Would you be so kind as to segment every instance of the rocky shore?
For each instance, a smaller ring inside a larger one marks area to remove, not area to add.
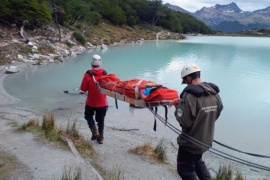
[[[98,32],[93,30],[87,33],[91,33],[91,38],[84,38],[84,45],[76,39],[73,31],[64,27],[61,27],[61,37],[60,39],[58,29],[52,25],[48,25],[38,29],[26,31],[27,39],[22,39],[16,32],[17,30],[7,26],[0,25],[0,30],[1,34],[0,38],[0,70],[3,69],[3,64],[26,63],[30,63],[34,65],[39,65],[64,61],[68,57],[73,57],[86,51],[90,51],[96,49],[101,49],[105,50],[112,46],[121,46],[130,43],[141,43],[145,40],[152,40],[156,39],[163,40],[173,39],[177,40],[186,38],[183,34],[173,33],[163,29],[152,31],[138,27],[134,27],[133,29],[127,28],[121,28],[111,27],[110,25],[102,24],[106,27],[95,27],[100,29]],[[106,33],[106,29],[112,31],[110,36]]]

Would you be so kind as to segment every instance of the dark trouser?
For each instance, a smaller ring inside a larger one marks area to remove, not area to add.
[[[96,120],[97,123],[99,132],[103,132],[104,126],[104,120],[106,115],[107,107],[101,107],[97,108],[91,107],[87,105],[85,107],[85,113],[84,111],[85,118],[87,121],[89,128],[91,129],[92,126],[96,124],[95,123]],[[95,114],[95,120],[94,122],[94,116]]]
[[[177,169],[178,173],[181,177],[184,180],[197,180],[197,177],[201,180],[211,180],[211,177],[209,172],[203,160],[202,159],[202,154],[192,154],[184,150],[179,147],[177,161]]]

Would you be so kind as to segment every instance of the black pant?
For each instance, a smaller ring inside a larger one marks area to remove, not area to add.
[[[196,175],[201,180],[211,180],[211,177],[209,172],[203,160],[202,159],[202,154],[192,154],[184,150],[179,147],[177,161],[177,169],[178,173],[181,177],[184,180],[197,180]]]
[[[91,107],[87,105],[85,107],[85,113],[84,111],[85,118],[87,121],[89,127],[91,130],[91,128],[94,124],[95,126],[95,121],[99,124],[98,125],[98,129],[101,133],[103,131],[104,127],[104,120],[106,115],[107,107],[108,106],[104,107],[99,107],[97,108]],[[95,114],[95,120],[94,122],[94,116]]]

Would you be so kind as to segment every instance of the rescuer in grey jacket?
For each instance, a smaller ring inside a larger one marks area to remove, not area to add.
[[[180,99],[176,106],[175,115],[177,120],[182,128],[182,133],[177,139],[179,146],[177,161],[177,167],[178,173],[183,180],[195,180],[197,175],[199,179],[209,180],[211,179],[210,174],[202,160],[202,154],[209,149],[212,145],[214,134],[215,122],[218,118],[223,108],[222,102],[219,93],[219,87],[212,83],[201,82],[200,77],[200,70],[198,66],[194,64],[189,64],[184,66],[181,72],[181,76],[183,80],[182,84],[183,83],[188,85],[187,86],[180,95]]]

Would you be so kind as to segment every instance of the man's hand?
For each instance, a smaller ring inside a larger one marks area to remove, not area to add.
[[[169,106],[175,106],[179,104],[180,100],[180,98],[178,98],[170,102]]]

